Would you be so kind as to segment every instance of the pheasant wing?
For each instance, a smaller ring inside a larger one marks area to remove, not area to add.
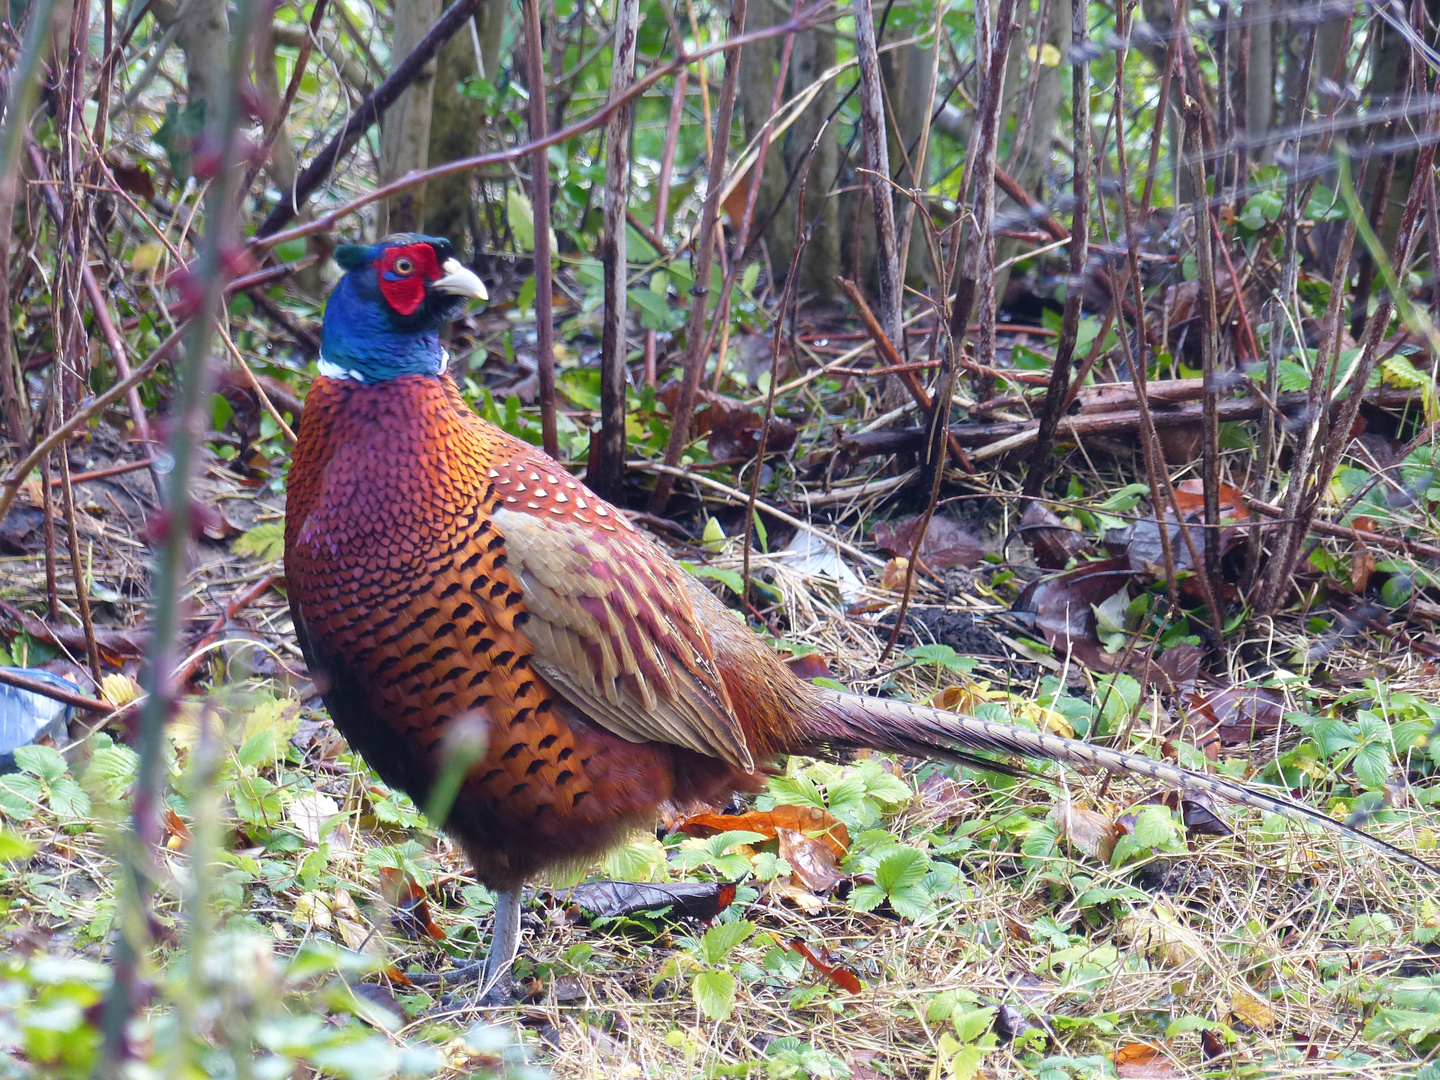
[[[506,564],[519,580],[530,617],[524,627],[534,652],[532,663],[555,689],[596,723],[633,742],[664,742],[724,760],[748,772],[755,768],[748,742],[714,663],[707,633],[699,624],[680,570],[624,519],[576,485],[573,496],[540,487],[529,492],[539,498],[505,498],[493,516],[505,539]]]

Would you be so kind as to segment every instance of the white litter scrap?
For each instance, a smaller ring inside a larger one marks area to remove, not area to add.
[[[777,561],[801,574],[810,582],[823,582],[838,590],[841,600],[848,606],[860,600],[864,583],[841,558],[835,547],[821,538],[806,532],[796,532],[789,544],[776,556]]]

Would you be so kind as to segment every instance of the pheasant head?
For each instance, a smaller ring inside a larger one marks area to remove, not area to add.
[[[458,261],[448,240],[418,234],[394,234],[373,245],[342,245],[335,253],[336,262],[347,271],[329,297],[323,320],[320,374],[372,384],[403,375],[436,374],[444,370],[448,359],[439,339],[439,326],[457,315],[468,300],[488,297],[482,281]]]

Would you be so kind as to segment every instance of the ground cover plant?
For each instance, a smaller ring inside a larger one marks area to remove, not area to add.
[[[312,379],[334,245],[410,229],[448,237],[491,292],[448,331],[451,373],[477,413],[551,453],[650,532],[807,678],[1082,738],[1271,788],[1433,862],[1440,833],[1440,579],[1434,161],[1439,34],[1435,4],[1228,2],[802,4],[459,0],[455,3],[27,0],[0,18],[5,97],[0,155],[0,736],[29,724],[0,770],[0,1076],[375,1076],[974,1077],[1440,1075],[1440,899],[1426,874],[1315,827],[1140,783],[1029,763],[1020,775],[863,753],[836,764],[795,759],[729,805],[680,807],[602,860],[532,883],[512,1006],[480,1006],[446,971],[483,951],[494,901],[425,807],[388,788],[334,731],[294,640],[281,561],[288,462]]]

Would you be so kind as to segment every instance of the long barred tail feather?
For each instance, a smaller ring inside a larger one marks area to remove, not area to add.
[[[1068,738],[929,707],[817,688],[820,695],[810,729],[822,745],[850,748],[865,747],[915,756],[947,758],[1011,773],[1017,771],[1003,762],[991,762],[964,751],[988,751],[1108,770],[1113,773],[1145,776],[1179,787],[1298,820],[1313,821],[1320,826],[1439,877],[1439,866],[1284,795],[1274,794],[1219,776],[1202,774],[1169,763]]]

